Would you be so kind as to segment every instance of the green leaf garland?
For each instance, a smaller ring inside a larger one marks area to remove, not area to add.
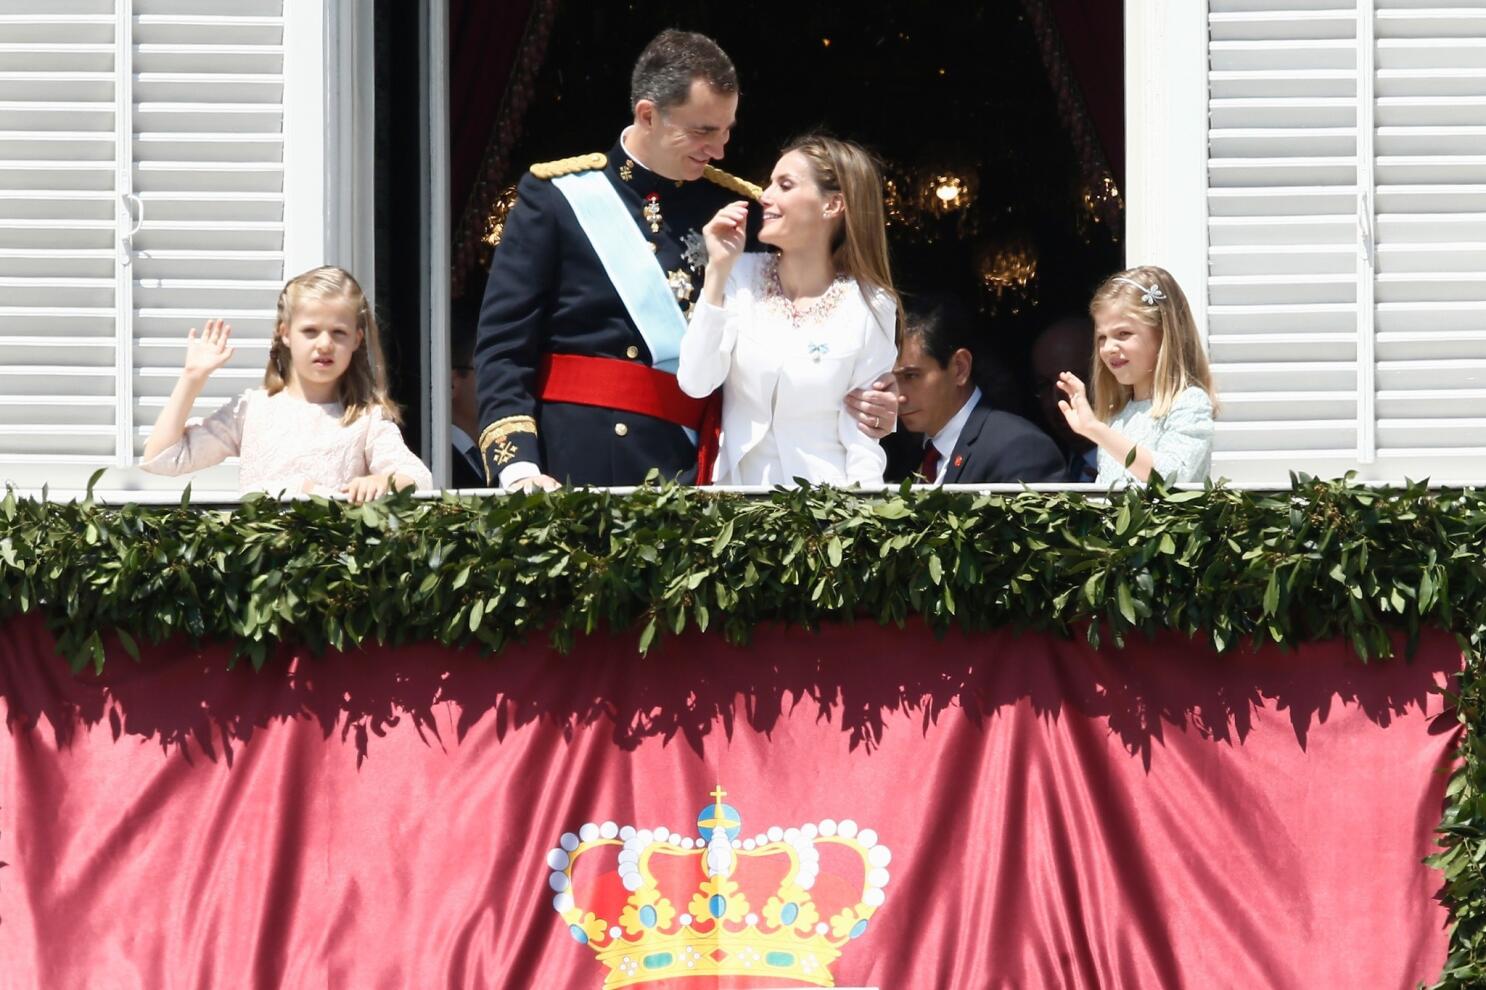
[[[1120,646],[1132,635],[1169,630],[1209,642],[1219,651],[1341,638],[1368,661],[1412,649],[1425,626],[1453,632],[1468,656],[1454,710],[1467,730],[1440,831],[1442,851],[1429,861],[1441,871],[1453,925],[1450,956],[1436,987],[1486,986],[1486,682],[1481,673],[1486,630],[1486,494],[1472,490],[1429,490],[1423,483],[1382,490],[1297,476],[1288,492],[1172,491],[1157,483],[1112,494],[1107,503],[1078,493],[983,493],[907,489],[866,496],[829,488],[780,490],[762,498],[652,485],[629,495],[579,490],[485,498],[418,500],[401,493],[362,507],[318,499],[283,503],[257,496],[226,512],[189,505],[104,507],[93,501],[43,502],[6,493],[0,501],[0,617],[40,611],[74,669],[100,669],[171,637],[231,642],[237,659],[261,666],[283,642],[319,650],[422,641],[500,649],[512,641],[541,636],[563,651],[581,635],[619,631],[642,653],[691,626],[742,644],[757,624],[869,621],[900,626],[917,617],[932,630],[1028,629]]]

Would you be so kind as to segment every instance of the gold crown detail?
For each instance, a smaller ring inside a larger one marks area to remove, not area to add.
[[[827,987],[836,985],[830,969],[846,944],[864,935],[870,918],[883,903],[891,854],[871,829],[860,829],[854,821],[828,819],[785,830],[775,826],[752,838],[741,838],[741,818],[719,785],[697,819],[697,835],[592,822],[563,835],[547,857],[555,908],[578,943],[589,946],[607,970],[605,989],[693,977],[746,976],[786,979]]]

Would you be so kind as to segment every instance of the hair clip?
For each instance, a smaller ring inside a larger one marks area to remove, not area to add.
[[[1144,304],[1148,306],[1154,306],[1157,302],[1166,298],[1165,294],[1155,281],[1148,287],[1143,285],[1138,282],[1123,276],[1116,276],[1113,281],[1132,286],[1139,290]]]

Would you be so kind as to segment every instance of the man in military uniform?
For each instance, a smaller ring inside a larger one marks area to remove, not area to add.
[[[631,76],[632,121],[611,150],[533,166],[521,181],[492,264],[480,316],[476,355],[481,427],[479,445],[489,483],[504,487],[639,484],[653,468],[666,478],[706,482],[718,406],[686,396],[675,383],[675,365],[686,314],[698,295],[707,258],[700,229],[726,203],[757,197],[761,190],[708,164],[723,157],[738,105],[737,71],[719,45],[700,34],[665,30],[645,48]],[[876,406],[858,399],[853,407],[866,431],[877,437],[891,429],[896,400],[886,396]],[[750,208],[750,233],[757,230],[758,211]]]

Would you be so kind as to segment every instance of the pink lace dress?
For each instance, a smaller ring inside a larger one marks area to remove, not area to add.
[[[242,490],[295,494],[303,493],[332,494],[357,477],[398,473],[415,479],[418,489],[432,488],[431,472],[407,447],[397,425],[377,409],[346,425],[341,422],[343,408],[339,403],[313,404],[282,392],[270,396],[262,388],[248,390],[204,419],[189,422],[180,441],[139,465],[143,470],[162,475],[181,475],[214,465],[233,455],[240,458],[239,484]]]

